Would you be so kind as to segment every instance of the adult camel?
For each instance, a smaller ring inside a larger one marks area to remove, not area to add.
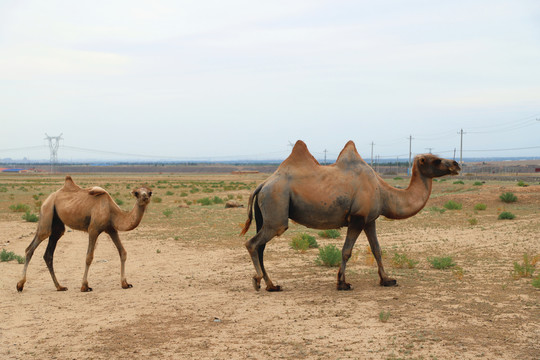
[[[263,254],[267,242],[287,231],[289,219],[310,228],[321,229],[348,228],[346,238],[342,250],[342,260],[337,277],[337,290],[351,290],[351,285],[345,281],[345,268],[357,238],[364,229],[377,263],[381,286],[393,286],[397,284],[396,280],[389,277],[384,270],[380,248],[376,233],[376,219],[381,215],[393,219],[403,219],[413,216],[425,206],[432,189],[432,179],[450,174],[457,175],[460,169],[456,161],[444,159],[428,154],[415,156],[410,183],[407,189],[397,189],[386,183],[359,155],[353,142],[347,143],[334,164],[326,166],[321,166],[308,150],[304,142],[297,141],[290,155],[266,181],[259,185],[251,195],[249,201],[248,218],[240,235],[247,233],[251,223],[254,209],[257,233],[245,245],[250,255],[256,271],[253,281],[254,288],[259,291],[261,279],[265,281],[267,291],[280,291],[282,287],[273,284],[264,267]]]
[[[27,268],[35,250],[42,241],[49,237],[48,245],[44,257],[53,281],[58,291],[64,291],[68,289],[60,285],[55,276],[53,265],[53,256],[58,241],[64,233],[66,225],[73,229],[88,232],[89,236],[89,241],[86,259],[86,265],[81,288],[82,292],[92,291],[87,282],[89,267],[93,260],[95,246],[98,236],[105,231],[111,238],[119,253],[121,262],[121,284],[124,289],[133,287],[127,282],[125,274],[125,263],[127,254],[119,238],[118,231],[130,231],[137,227],[141,220],[152,195],[150,188],[142,187],[131,192],[137,199],[135,206],[130,212],[122,211],[111,197],[106,190],[99,187],[84,189],[75,184],[70,176],[66,176],[64,187],[48,196],[41,208],[38,228],[35,237],[26,250],[26,261],[24,266],[22,279],[17,283],[17,291],[22,292],[26,279]]]

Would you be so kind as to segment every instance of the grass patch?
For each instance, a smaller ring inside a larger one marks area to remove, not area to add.
[[[474,206],[474,210],[482,211],[487,209],[487,205],[482,203],[479,203]]]
[[[116,204],[120,206],[124,204],[124,201],[119,198],[115,198],[114,200]]]
[[[395,253],[393,259],[392,257],[392,262],[395,268],[409,268],[411,269],[415,267],[419,262],[419,261],[412,259],[408,258],[408,257],[405,253],[399,254],[401,253]]]
[[[174,194],[174,192],[170,191],[168,191],[164,194],[167,196],[175,195]]]
[[[16,261],[20,264],[24,264],[25,262],[25,257],[17,255],[16,254],[12,252],[8,252],[4,249],[3,248],[1,253],[0,251],[0,260],[1,262],[5,262],[13,260],[18,260]]]
[[[445,209],[452,210],[461,210],[462,208],[462,204],[460,203],[454,202],[456,201],[449,200],[448,202],[443,205]]]
[[[391,315],[390,311],[386,311],[382,310],[381,311],[379,314],[379,321],[385,323],[388,321]]]
[[[452,257],[448,256],[443,256],[441,257],[428,257],[427,260],[430,263],[433,268],[442,270],[454,267],[456,265],[453,260]]]
[[[341,252],[335,245],[331,244],[326,246],[319,249],[319,253],[316,259],[316,263],[321,266],[336,267],[341,263]]]
[[[435,206],[433,206],[427,209],[427,210],[431,212],[437,212],[441,214],[442,214],[447,210],[443,208],[439,208]]]
[[[166,210],[162,210],[164,211],[162,212],[164,216],[168,218],[173,214],[173,210],[171,209],[164,209]]]
[[[515,215],[513,213],[506,211],[504,211],[500,213],[498,217],[498,220],[511,220],[515,218]]]
[[[528,184],[523,181],[520,181],[516,184],[521,187],[525,187],[529,186]]]
[[[152,202],[156,203],[160,203],[162,202],[162,198],[158,197],[152,197]]]
[[[310,235],[306,233],[302,233],[294,236],[289,244],[293,249],[298,251],[305,252],[307,249],[312,248],[318,248],[319,246],[316,241],[315,237]]]
[[[28,222],[38,222],[39,220],[39,216],[30,212],[31,211],[27,211],[26,213],[22,215],[22,219],[26,220]]]
[[[483,183],[479,181],[476,181],[472,184],[475,186],[482,186],[483,184]]]
[[[510,192],[508,192],[501,194],[499,197],[500,200],[506,203],[512,203],[517,201],[517,196]]]
[[[454,181],[453,184],[459,184],[464,185],[464,182],[461,180],[457,180],[459,181]]]
[[[526,252],[523,256],[523,263],[514,262],[513,267],[514,265],[513,275],[515,279],[526,277],[532,277],[535,271],[535,267],[536,263],[540,257],[539,255],[530,259],[529,255]]]
[[[471,218],[469,219],[468,220],[469,224],[474,226],[475,225],[479,224],[478,223],[478,220],[475,218]]]
[[[538,276],[532,280],[532,285],[536,288],[540,288],[540,275]]]
[[[18,203],[20,204],[11,205],[10,204],[9,209],[14,212],[26,212],[30,210],[30,208],[29,206],[25,204],[22,204]]]
[[[329,238],[333,239],[341,237],[339,236],[341,235],[339,230],[335,229],[330,229],[326,230],[318,232],[318,235],[323,238]]]

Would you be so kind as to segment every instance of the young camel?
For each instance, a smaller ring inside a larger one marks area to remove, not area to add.
[[[388,277],[383,268],[380,248],[376,233],[375,220],[381,215],[393,219],[403,219],[413,216],[425,206],[432,189],[432,178],[443,176],[449,174],[456,175],[460,169],[458,163],[429,154],[419,155],[415,158],[409,187],[404,190],[395,188],[387,184],[359,155],[353,142],[347,143],[334,164],[322,167],[309,152],[304,142],[298,140],[289,156],[268,179],[258,186],[249,199],[248,218],[241,233],[243,236],[248,230],[252,220],[252,211],[254,207],[257,234],[245,243],[256,271],[253,281],[254,290],[259,290],[261,279],[265,280],[267,291],[280,291],[281,287],[273,284],[264,267],[263,256],[266,243],[287,230],[289,218],[298,223],[310,228],[325,229],[348,227],[346,238],[342,250],[342,261],[337,277],[337,290],[351,290],[351,285],[345,281],[345,268],[357,238],[364,229],[373,254],[377,262],[381,286],[393,286],[397,284],[395,279]]]
[[[53,281],[58,291],[64,291],[68,289],[60,285],[56,278],[53,267],[53,256],[58,241],[64,233],[66,225],[73,229],[85,231],[89,233],[89,242],[86,259],[86,266],[82,282],[81,292],[93,291],[88,285],[87,277],[90,265],[92,262],[97,238],[103,232],[108,233],[119,252],[121,263],[121,284],[124,289],[133,287],[126,280],[125,271],[126,251],[122,245],[117,231],[131,231],[139,225],[152,194],[151,188],[142,187],[131,192],[136,197],[137,201],[133,209],[129,212],[122,211],[110,196],[107,191],[99,187],[84,189],[75,184],[70,176],[66,176],[65,183],[63,187],[49,196],[41,207],[38,227],[35,237],[26,250],[26,262],[24,266],[22,279],[17,283],[17,291],[22,292],[26,279],[27,268],[35,250],[42,241],[49,237],[48,245],[45,253],[44,258]]]

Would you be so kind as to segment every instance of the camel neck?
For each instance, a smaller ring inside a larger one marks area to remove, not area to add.
[[[410,183],[407,189],[398,189],[391,186],[384,182],[381,188],[382,196],[384,200],[383,203],[382,215],[388,218],[395,219],[402,219],[410,217],[418,213],[424,207],[428,200],[432,190],[432,179],[422,175],[415,165],[413,169]]]
[[[113,218],[113,225],[116,230],[121,231],[129,231],[137,227],[142,219],[143,215],[145,211],[146,205],[135,204],[134,208],[130,212],[122,211],[119,207]]]

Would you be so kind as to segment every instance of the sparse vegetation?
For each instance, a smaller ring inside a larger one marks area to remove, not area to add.
[[[456,266],[451,256],[443,256],[441,257],[428,257],[427,260],[431,265],[433,268],[442,270],[443,269],[447,269]]]
[[[18,203],[19,204],[11,205],[10,204],[9,209],[14,212],[26,212],[30,210],[30,207],[27,205],[26,204],[22,204]]]
[[[166,209],[162,211],[163,215],[168,218],[169,217],[173,214],[173,210],[171,209]]]
[[[162,202],[162,198],[155,196],[156,197],[152,197],[152,202],[156,203],[160,203]]]
[[[318,232],[318,235],[323,238],[329,238],[333,239],[341,237],[339,236],[341,235],[339,230],[335,229],[327,229],[329,230],[325,230]]]
[[[482,211],[487,209],[487,205],[482,203],[479,203],[474,206],[474,209],[478,211]]]
[[[15,260],[20,264],[24,264],[25,260],[25,258],[16,254],[13,252],[9,252],[4,249],[3,248],[1,253],[0,251],[0,260],[1,262],[5,262],[13,260]]]
[[[515,215],[513,213],[506,211],[502,211],[498,216],[498,220],[511,220],[515,218]]]
[[[124,201],[119,198],[115,198],[114,200],[116,203],[116,204],[120,206],[124,204]]]
[[[514,267],[513,274],[514,278],[532,277],[535,271],[535,266],[540,256],[533,257],[531,260],[530,256],[526,253],[523,255],[523,259],[522,263],[514,262],[513,267]]]
[[[465,183],[461,180],[457,180],[459,181],[454,181],[453,184],[459,184],[463,185]]]
[[[483,182],[479,181],[475,181],[473,184],[473,186],[482,186],[483,184]]]
[[[326,246],[319,249],[319,253],[316,262],[318,265],[332,267],[338,266],[341,262],[341,252],[335,245],[331,244]]]
[[[31,211],[27,211],[26,213],[22,215],[22,219],[26,220],[28,222],[38,222],[39,220],[39,216],[30,212]]]
[[[315,237],[310,235],[306,233],[302,233],[294,236],[289,244],[295,250],[303,252],[310,248],[318,248],[319,246],[316,241]]]
[[[449,200],[448,202],[444,204],[444,208],[450,210],[461,210],[462,208],[462,204],[460,203],[458,203],[452,200]]]
[[[390,311],[386,311],[382,310],[381,311],[379,314],[379,318],[380,322],[386,323],[389,319],[391,315]]]
[[[525,187],[529,186],[528,184],[523,181],[520,181],[516,184],[521,187]]]
[[[473,225],[473,226],[478,224],[478,219],[474,218],[469,218],[471,219],[468,219],[469,224],[472,225]]]
[[[506,203],[512,203],[517,201],[517,196],[510,192],[505,192],[507,193],[504,193],[499,196],[500,200]]]
[[[419,261],[412,259],[408,258],[408,256],[404,253],[397,253],[397,251],[392,259],[392,262],[395,268],[409,268],[411,269],[415,267],[419,262]]]

